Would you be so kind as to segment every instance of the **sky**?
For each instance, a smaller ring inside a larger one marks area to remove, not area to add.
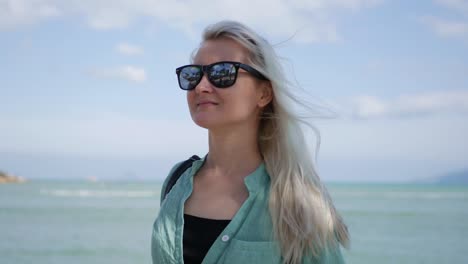
[[[182,1],[146,0],[0,0],[0,170],[32,179],[83,179],[94,177],[101,179],[140,179],[163,180],[174,163],[196,154],[202,156],[207,153],[207,131],[194,125],[189,115],[185,93],[178,87],[174,68],[188,63],[190,55],[199,44],[202,30],[208,25],[224,19],[238,20],[257,31],[275,46],[289,77],[304,98],[334,114],[334,118],[313,118],[309,121],[321,131],[321,142],[317,162],[319,174],[326,181],[406,182],[433,177],[468,168],[468,0],[393,0],[251,0],[247,2],[222,0],[215,1],[195,0]],[[310,143],[316,139],[311,131],[306,131]]]

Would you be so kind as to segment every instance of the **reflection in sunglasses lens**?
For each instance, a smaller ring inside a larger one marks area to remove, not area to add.
[[[233,84],[236,77],[236,70],[233,64],[231,63],[223,63],[219,64],[216,64],[211,67],[209,75],[210,79],[210,81],[218,87],[223,88],[231,86]]]
[[[198,83],[201,77],[201,70],[199,67],[191,66],[183,68],[180,74],[180,82],[181,86],[185,89],[193,89]]]

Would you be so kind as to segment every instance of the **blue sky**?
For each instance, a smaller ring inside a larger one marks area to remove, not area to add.
[[[206,132],[192,123],[187,109],[185,95],[177,86],[174,69],[188,62],[190,53],[199,44],[201,31],[206,25],[224,19],[239,20],[257,30],[269,40],[284,59],[284,65],[291,79],[309,94],[306,99],[324,104],[338,114],[336,119],[311,120],[321,131],[322,139],[318,166],[323,179],[330,181],[407,181],[434,176],[468,168],[468,0],[398,1],[372,0],[325,0],[267,1],[251,0],[248,5],[230,1],[180,1],[122,0],[118,1],[0,0],[0,87],[2,102],[0,106],[0,169],[29,178],[80,178],[95,177],[106,179],[128,178],[163,179],[173,163],[194,154],[203,155],[207,150]]]

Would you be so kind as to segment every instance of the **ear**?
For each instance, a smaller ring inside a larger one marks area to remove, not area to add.
[[[272,101],[273,97],[273,91],[272,86],[270,81],[263,81],[260,86],[259,92],[260,92],[259,96],[258,105],[261,109],[267,105]]]

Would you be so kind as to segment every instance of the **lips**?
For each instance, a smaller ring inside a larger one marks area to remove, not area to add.
[[[205,100],[197,102],[197,106],[204,105],[218,105],[218,103],[211,101],[206,101]]]

